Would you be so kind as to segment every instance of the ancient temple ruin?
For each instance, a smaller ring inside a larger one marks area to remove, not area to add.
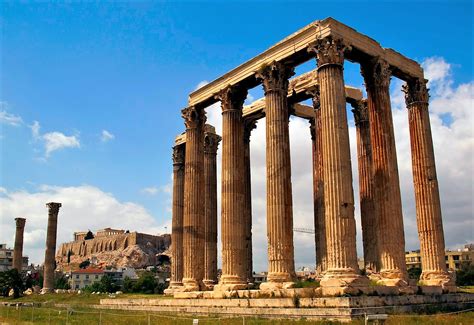
[[[249,145],[252,130],[257,120],[266,117],[268,282],[261,284],[260,290],[276,290],[293,288],[295,279],[291,171],[288,121],[291,114],[308,119],[311,125],[308,135],[313,139],[313,177],[316,260],[322,295],[370,293],[369,276],[360,274],[357,262],[353,190],[346,103],[352,104],[356,127],[363,239],[366,273],[380,285],[391,287],[395,293],[413,293],[415,289],[409,282],[404,258],[405,248],[402,209],[389,88],[391,78],[396,77],[406,82],[404,88],[410,134],[417,220],[422,259],[421,281],[424,285],[441,287],[444,292],[455,290],[453,279],[447,271],[444,259],[445,248],[439,194],[428,109],[428,91],[422,68],[418,63],[391,49],[384,48],[374,40],[331,18],[310,24],[253,58],[190,94],[188,107],[182,110],[186,132],[178,137],[173,149],[174,183],[173,189],[172,276],[169,292],[213,290],[217,292],[246,289],[252,276],[250,156]],[[217,284],[217,256],[216,151],[220,140],[222,144],[222,201],[221,208],[222,274]],[[345,85],[343,69],[345,59],[359,64],[366,88],[367,98],[363,98],[360,90]],[[206,122],[205,108],[217,101],[221,102],[223,121],[221,138]],[[249,106],[243,106],[249,88],[263,85],[265,97]],[[296,66],[313,59],[317,62],[315,70],[290,80]],[[300,103],[312,98],[312,107]]]

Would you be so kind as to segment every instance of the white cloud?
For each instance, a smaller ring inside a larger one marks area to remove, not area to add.
[[[3,102],[0,102],[0,123],[5,124],[12,126],[19,126],[24,123],[23,122],[22,118],[20,116],[12,114],[7,112],[6,108],[8,107],[7,103]]]
[[[146,187],[141,190],[141,192],[146,194],[149,195],[156,195],[158,192],[158,188],[156,187]]]
[[[31,192],[21,190],[5,192],[0,197],[0,238],[11,247],[14,241],[15,226],[14,217],[23,217],[27,218],[25,230],[25,255],[29,256],[31,262],[42,263],[44,256],[45,237],[47,224],[47,210],[45,203],[53,201],[62,203],[58,219],[58,244],[72,240],[73,232],[88,229],[95,230],[107,227],[117,228],[154,234],[162,233],[165,225],[171,230],[169,221],[164,219],[162,225],[142,206],[132,202],[120,202],[112,193],[107,193],[96,187],[87,185],[72,187],[64,187],[43,185],[37,191]]]
[[[115,139],[115,135],[106,130],[102,130],[101,137],[101,141],[104,142],[104,143],[109,141]]]
[[[206,80],[202,80],[204,81],[199,82],[195,89],[196,90],[197,90],[210,83]]]
[[[473,124],[474,82],[455,86],[451,70],[451,65],[441,58],[427,58],[423,64],[427,78],[430,79],[430,114],[440,190],[446,246],[453,248],[474,240],[474,228],[472,216],[473,206],[474,145]],[[292,173],[294,227],[314,228],[312,194],[312,183],[311,142],[308,122],[298,118],[292,118],[290,122],[290,137]],[[418,249],[419,245],[416,223],[408,123],[408,114],[401,89],[402,81],[394,79],[391,97],[403,207],[406,244],[406,249]],[[265,126],[265,119],[261,119],[252,134],[251,141],[253,230],[254,270],[267,270],[266,205]],[[314,235],[296,233],[294,237],[296,267],[315,264]],[[353,184],[356,207],[357,237],[357,247],[360,256],[362,249],[359,206],[357,160],[355,129],[352,122],[349,128],[353,174]],[[222,134],[222,120],[220,104],[217,103],[207,108],[207,123],[216,127],[217,133]],[[221,143],[218,153],[218,214],[220,219]],[[347,116],[352,120],[351,112]]]
[[[60,150],[67,148],[80,148],[80,143],[78,135],[68,136],[60,132],[51,132],[43,134],[40,134],[40,124],[38,121],[34,121],[32,125],[29,125],[30,130],[31,128],[32,136],[34,141],[40,141],[44,144],[45,150],[45,156],[39,160],[43,160],[50,157],[51,153],[55,151]]]

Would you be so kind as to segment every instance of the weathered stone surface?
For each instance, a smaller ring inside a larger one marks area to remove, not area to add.
[[[44,276],[42,292],[47,293],[52,292],[54,288],[54,282],[55,260],[56,241],[57,235],[57,221],[59,209],[61,207],[61,203],[50,202],[45,205],[48,207],[48,222],[46,238],[46,245],[44,265]]]
[[[20,272],[22,271],[23,259],[23,241],[24,231],[26,220],[27,219],[21,218],[15,218],[16,226],[15,241],[14,245],[13,260],[12,267]]]

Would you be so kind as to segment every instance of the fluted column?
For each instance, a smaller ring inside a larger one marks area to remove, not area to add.
[[[316,260],[316,272],[318,277],[321,277],[327,268],[327,252],[325,230],[324,190],[323,174],[322,155],[321,117],[320,102],[320,91],[318,86],[317,88],[309,92],[312,97],[314,112],[315,116],[310,121],[310,129],[312,141],[313,178],[313,193],[314,215],[315,238]]]
[[[289,130],[289,115],[287,99],[288,85],[288,78],[294,74],[294,69],[277,62],[273,63],[261,69],[257,74],[258,78],[262,79],[265,96],[266,134],[267,206],[267,221],[268,255],[269,261],[267,282],[261,284],[260,289],[288,288],[293,286],[295,274],[294,269],[293,219],[291,172]]]
[[[356,130],[359,181],[360,210],[361,218],[364,259],[365,268],[368,273],[376,271],[378,265],[377,220],[374,208],[373,193],[372,153],[370,138],[369,118],[366,99],[350,103],[352,104]]]
[[[327,269],[320,283],[325,295],[333,295],[345,293],[357,293],[368,285],[368,279],[359,275],[358,270],[356,250],[356,231],[354,215],[354,204],[350,153],[343,73],[344,52],[345,47],[341,40],[328,37],[317,41],[308,49],[315,52],[317,57],[320,92],[321,128],[324,189],[325,217],[327,253]]]
[[[391,71],[387,62],[380,59],[373,59],[372,61],[363,63],[361,69],[366,85],[371,137],[373,169],[374,202],[378,227],[378,249],[380,266],[379,270],[382,283],[386,285],[404,287],[408,285],[408,279],[405,261],[405,245],[402,210],[397,160],[389,90]]]
[[[426,85],[427,80],[410,80],[404,87],[406,103],[408,110],[410,135],[413,176],[415,191],[416,211],[422,268],[422,273],[420,279],[425,285],[441,285],[450,291],[455,291],[454,281],[446,269],[445,256],[445,246],[439,192],[433,145],[428,107],[429,94]]]
[[[204,176],[204,160],[203,145],[204,135],[203,130],[206,119],[205,110],[192,106],[182,110],[182,115],[184,119],[186,127],[185,173],[183,221],[183,258],[184,262],[183,279],[184,291],[196,291],[205,288],[202,282],[204,274]]]
[[[204,273],[204,283],[208,289],[212,289],[217,282],[217,171],[216,156],[219,142],[221,141],[221,137],[210,130],[205,132],[204,143],[204,153],[205,203],[205,235],[204,258],[205,262]]]
[[[183,285],[182,281],[183,277],[183,219],[184,197],[185,160],[185,144],[181,144],[173,147],[173,181],[172,224],[171,245],[172,249],[171,270],[171,274],[170,285],[166,293],[171,293],[178,290],[183,289]]]
[[[18,270],[20,272],[22,271],[23,251],[23,243],[24,231],[26,220],[27,219],[21,218],[15,218],[16,226],[15,240],[14,244],[13,261],[13,268]]]
[[[54,273],[56,265],[55,258],[56,243],[57,233],[57,221],[59,209],[62,206],[61,203],[50,202],[45,205],[48,207],[48,219],[46,239],[46,245],[44,265],[43,285],[42,292],[45,293],[52,292],[54,289]]]
[[[247,282],[252,283],[253,281],[253,263],[252,240],[252,205],[251,182],[251,171],[250,148],[250,140],[251,132],[256,126],[257,121],[253,120],[248,120],[244,122],[244,166],[245,170],[244,183],[245,195],[244,199],[245,237],[246,264]]]
[[[244,101],[247,95],[247,90],[235,84],[222,90],[218,97],[221,101],[223,125],[222,136],[222,182],[221,215],[222,267],[222,274],[218,285],[213,289],[222,291],[243,289],[247,288],[246,249],[245,234],[246,228],[244,210],[245,195],[244,178],[245,174],[244,161],[244,146],[242,109]]]

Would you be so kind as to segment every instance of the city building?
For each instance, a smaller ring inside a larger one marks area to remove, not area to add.
[[[464,246],[464,248],[456,250],[446,250],[445,255],[446,267],[451,270],[459,270],[463,263],[472,263],[474,260],[474,244],[469,244]],[[405,258],[408,269],[417,268],[421,268],[421,257],[420,250],[416,250],[414,251],[406,252]]]
[[[133,280],[138,279],[137,273],[136,273],[135,269],[126,267],[122,267],[122,268],[113,269],[109,270],[104,270],[104,275],[106,275],[110,276],[113,281],[117,284],[121,286],[123,284],[123,280],[127,277]]]
[[[104,274],[104,270],[92,268],[85,269],[81,269],[71,272],[69,280],[69,283],[72,289],[77,290],[83,289],[85,287],[95,282],[100,281]]]
[[[11,248],[7,248],[7,244],[0,244],[0,272],[6,271],[12,269],[13,261],[13,249]],[[22,261],[22,270],[27,270],[28,266],[28,258],[27,256],[23,256]]]

